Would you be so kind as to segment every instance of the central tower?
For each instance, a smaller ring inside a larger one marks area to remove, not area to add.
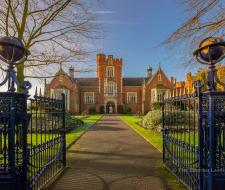
[[[111,55],[105,56],[107,55],[101,54],[97,54],[96,62],[97,68],[97,76],[99,79],[99,91],[100,101],[99,103],[104,106],[105,113],[117,113],[117,106],[122,104],[122,59],[116,59]]]

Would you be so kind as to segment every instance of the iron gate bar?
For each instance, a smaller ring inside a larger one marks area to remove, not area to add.
[[[196,84],[197,89],[196,93],[184,96],[172,97],[168,99],[163,99],[162,113],[163,119],[163,160],[165,165],[188,189],[197,190],[223,190],[225,185],[225,92],[214,91],[202,93],[200,83]]]
[[[196,118],[196,109],[197,105],[196,102],[196,98],[194,94],[184,96],[172,97],[168,99],[163,99],[162,113],[163,115],[163,159],[166,166],[172,173],[177,176],[179,180],[186,184],[187,187],[192,188],[198,185],[198,181],[199,181],[197,172],[198,166],[198,148],[196,145]]]
[[[64,154],[65,138],[65,122],[63,122],[65,115],[64,103],[65,99],[64,95],[62,95],[62,100],[58,100],[55,98],[48,98],[35,95],[34,99],[30,99],[31,105],[31,121],[29,129],[30,135],[30,162],[29,166],[30,170],[29,180],[30,188],[35,189],[42,187],[53,177],[65,167],[65,158]]]
[[[198,153],[199,171],[199,190],[203,190],[204,185],[203,182],[203,167],[204,169],[203,162],[203,158],[204,160],[203,153],[203,148],[201,148],[201,147],[205,146],[203,144],[204,138],[203,140],[203,135],[198,135],[198,142],[200,149],[199,147],[198,149],[199,155]],[[201,85],[200,81],[196,81],[195,83],[196,91],[197,94],[196,95],[198,98],[198,130],[198,134],[204,134],[203,132],[202,119],[202,115],[203,115],[202,111],[202,107],[203,103],[202,100],[202,96],[203,96],[201,92]]]
[[[62,99],[58,100],[55,98],[48,98],[40,96],[34,96],[34,98],[27,99],[27,95],[23,94],[9,92],[0,93],[0,187],[6,190],[15,190],[38,189],[42,188],[48,181],[64,168],[66,163],[65,140],[65,98],[62,94]],[[30,102],[29,110],[27,110],[27,106]]]

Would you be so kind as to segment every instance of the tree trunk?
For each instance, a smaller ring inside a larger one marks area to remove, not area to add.
[[[20,63],[20,64],[16,66],[17,70],[17,78],[20,83],[23,83],[24,79],[24,62]],[[22,90],[18,85],[17,88],[17,92],[22,92]]]

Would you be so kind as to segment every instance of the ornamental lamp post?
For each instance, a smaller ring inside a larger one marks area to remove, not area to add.
[[[15,92],[14,82],[16,85],[22,89],[23,93],[28,94],[28,90],[32,87],[29,81],[19,82],[16,76],[15,65],[19,65],[19,64],[24,62],[27,58],[30,53],[24,46],[23,42],[19,39],[18,38],[5,36],[5,37],[0,38],[0,59],[5,63],[6,63],[8,68],[5,70],[6,74],[6,76],[2,82],[1,81],[0,86],[4,85],[8,80],[8,92]]]
[[[215,64],[222,60],[224,57],[225,59],[225,42],[223,39],[215,37],[209,37],[205,39],[200,43],[199,47],[193,54],[198,62],[209,66],[208,69],[208,74],[206,84],[207,82],[208,87],[208,91],[215,91],[216,89],[216,82],[222,85],[223,86],[225,86],[225,84],[220,81],[219,80],[217,76]]]

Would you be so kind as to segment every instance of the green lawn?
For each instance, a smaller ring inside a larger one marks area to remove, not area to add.
[[[84,121],[84,125],[80,127],[76,128],[68,133],[66,135],[66,145],[67,147],[72,143],[78,139],[82,134],[92,126],[95,122],[101,118],[101,115],[92,115],[86,118],[82,119]],[[53,139],[60,135],[59,134],[53,133],[52,134],[50,133],[43,134],[37,133],[28,134],[27,139],[28,144],[30,144],[32,142],[33,145],[35,145],[43,143],[51,139]],[[74,116],[77,117],[81,118],[83,117],[78,116]]]
[[[120,116],[123,121],[125,122],[132,128],[140,135],[144,138],[151,144],[160,151],[162,152],[163,141],[162,138],[162,134],[155,132],[156,131],[146,129],[140,126],[138,123],[143,118],[139,117],[141,118],[138,117],[125,115],[126,116]],[[184,134],[180,133],[174,134],[174,138],[176,139],[176,138],[188,143],[189,144],[193,145],[197,145],[198,141],[198,133],[196,132],[191,132],[188,134]]]
[[[156,148],[161,152],[162,152],[163,145],[162,134],[154,132],[154,131],[146,129],[140,126],[138,123],[142,118],[140,118],[132,116],[120,116],[123,121],[125,122],[140,135]],[[187,151],[180,149],[177,147],[178,148],[174,148],[171,150],[174,156],[176,156],[181,162],[182,160],[184,164],[186,162],[184,161],[190,160],[190,164],[192,161],[193,163],[197,160],[197,156]],[[196,143],[197,135],[198,134],[195,134],[195,138],[193,133],[190,133],[190,136],[187,136],[187,139],[183,139],[185,138],[181,136],[183,135],[174,136],[174,138],[177,138],[183,141],[191,144],[194,145],[194,140]],[[196,165],[193,165],[193,167],[196,167]]]
[[[30,177],[37,173],[46,163],[48,163],[57,152],[60,148],[61,144],[60,145],[59,143],[54,145],[51,149],[44,149],[43,151],[39,151],[39,152],[32,156],[30,161],[32,166],[41,166],[40,168],[36,167],[30,167],[30,174],[29,172]],[[99,120],[102,116],[100,115],[92,115],[90,116],[82,119],[82,117],[78,116],[74,117],[78,117],[84,121],[84,125],[74,129],[74,130],[66,134],[66,145],[68,149],[70,145],[71,145],[87,130],[91,127],[92,127],[95,122]],[[27,137],[28,145],[32,142],[32,146],[35,147],[35,145],[40,145],[38,144],[44,143],[50,140],[55,138],[60,137],[60,134],[52,133],[40,134],[42,133],[29,133]],[[38,146],[37,148],[34,150],[38,150]]]
[[[140,135],[143,137],[151,144],[160,151],[162,151],[162,145],[163,147],[162,140],[162,135],[151,130],[149,130],[145,129],[138,124],[138,122],[143,118],[139,117],[129,116],[125,115],[127,116],[120,116],[123,121],[125,122],[132,128]]]
[[[66,143],[67,147],[72,143],[78,139],[83,133],[91,127],[93,127],[91,126],[103,116],[100,115],[90,115],[92,116],[82,119],[84,121],[84,125],[80,127],[75,129],[69,133],[66,134]],[[75,116],[78,117],[80,118],[80,116]]]

